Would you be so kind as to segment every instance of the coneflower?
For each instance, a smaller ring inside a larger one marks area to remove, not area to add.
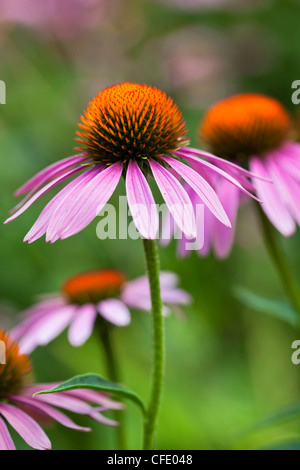
[[[7,423],[13,428],[30,447],[41,450],[51,449],[51,443],[38,421],[44,422],[45,420],[58,422],[64,426],[75,430],[87,432],[90,428],[82,427],[73,422],[70,418],[57,408],[59,408],[79,414],[89,416],[95,420],[104,424],[115,426],[119,424],[103,416],[100,412],[112,409],[119,410],[123,408],[122,404],[111,400],[106,394],[92,390],[82,389],[60,392],[55,392],[48,395],[40,395],[33,397],[35,393],[57,386],[57,383],[49,384],[35,384],[32,379],[32,367],[31,362],[27,355],[21,353],[18,344],[12,340],[10,336],[0,329],[0,340],[5,344],[6,352],[6,364],[0,364],[0,450],[15,450],[15,446],[9,431]],[[91,404],[97,404],[94,408]]]

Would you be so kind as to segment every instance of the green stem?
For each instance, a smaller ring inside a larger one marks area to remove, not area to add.
[[[114,327],[104,320],[103,321],[100,317],[97,322],[98,331],[101,342],[104,350],[105,356],[107,373],[108,377],[111,381],[116,383],[120,383],[120,378],[119,367],[117,362],[116,351],[113,339]],[[126,446],[123,419],[124,411],[115,410],[114,413],[115,419],[120,423],[116,428],[118,444],[118,450],[125,450]]]
[[[281,280],[286,292],[289,297],[291,302],[299,315],[300,315],[300,292],[299,287],[289,266],[282,250],[278,242],[277,235],[273,226],[259,205],[258,207],[258,212],[260,219],[263,234],[266,246],[275,266],[280,276]]]
[[[153,343],[153,364],[152,381],[150,399],[145,419],[144,430],[144,437],[143,450],[150,450],[154,448],[154,443],[157,426],[163,386],[165,356],[164,347],[164,325],[162,313],[162,305],[160,289],[159,269],[159,260],[156,241],[143,239],[143,241],[147,270],[149,280],[152,306]]]

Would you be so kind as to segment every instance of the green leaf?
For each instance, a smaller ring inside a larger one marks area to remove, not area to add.
[[[271,414],[257,421],[247,432],[247,434],[259,431],[265,428],[281,424],[286,422],[290,420],[299,418],[300,414],[300,402],[286,407]]]
[[[145,413],[145,409],[144,405],[139,396],[130,390],[119,384],[110,381],[98,375],[94,374],[85,374],[76,376],[62,383],[53,389],[41,391],[34,394],[34,396],[42,394],[47,394],[52,393],[72,390],[77,389],[90,389],[103,392],[110,393],[118,397],[120,396],[130,400],[140,407],[144,415]]]
[[[291,305],[287,302],[265,298],[258,295],[245,288],[241,287],[236,287],[234,290],[234,295],[241,303],[250,308],[256,311],[262,312],[273,316],[288,323],[294,327],[299,326],[299,320],[298,315]]]

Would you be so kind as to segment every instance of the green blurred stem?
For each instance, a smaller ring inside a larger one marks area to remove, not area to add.
[[[160,287],[159,270],[160,270],[157,246],[155,240],[148,240],[144,239],[143,242],[151,295],[152,311],[153,341],[153,363],[152,380],[149,405],[146,414],[144,426],[144,437],[143,450],[152,450],[154,447],[154,442],[158,421],[163,385],[165,359],[164,342],[164,325],[162,313],[162,305]]]
[[[259,205],[258,206],[258,213],[260,218],[261,226],[266,246],[274,264],[280,276],[282,283],[291,302],[299,315],[300,315],[300,292],[299,287],[289,266],[283,252],[281,247],[278,242],[277,234],[273,226]]]
[[[109,380],[115,383],[120,383],[120,375],[119,368],[116,355],[116,348],[113,339],[114,327],[106,321],[99,318],[97,321],[97,326],[99,335],[103,348],[105,356],[107,373]],[[126,450],[126,442],[125,438],[124,425],[123,421],[124,411],[115,410],[114,413],[115,419],[120,423],[116,428],[118,444],[118,450]]]

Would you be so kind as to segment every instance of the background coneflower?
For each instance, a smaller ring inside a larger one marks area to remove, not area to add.
[[[85,343],[92,333],[95,324],[98,319],[100,328],[105,327],[106,335],[108,325],[125,326],[130,323],[130,316],[129,307],[150,312],[151,308],[151,302],[149,282],[146,276],[131,281],[127,281],[124,274],[115,270],[103,269],[79,274],[68,279],[63,285],[60,293],[47,296],[21,314],[21,323],[11,331],[12,337],[18,341],[22,352],[30,353],[39,345],[46,345],[60,334],[63,330],[69,326],[68,338],[72,346],[79,346]],[[166,314],[170,308],[187,305],[192,301],[188,293],[177,287],[178,281],[176,274],[165,272],[160,273],[161,294]]]
[[[252,184],[263,204],[258,206],[258,210],[266,244],[278,269],[287,292],[299,314],[300,312],[300,297],[298,288],[277,242],[272,225],[284,236],[290,236],[296,231],[296,225],[300,223],[300,209],[299,205],[300,187],[300,144],[292,140],[296,135],[292,120],[289,114],[279,101],[267,96],[249,93],[234,96],[217,103],[208,110],[199,129],[199,135],[207,144],[212,152],[230,162],[238,163],[245,168],[249,168],[254,173],[262,178],[253,178]],[[200,254],[207,255],[212,247],[218,257],[223,258],[229,254],[233,241],[236,218],[239,206],[245,199],[236,188],[210,173],[208,177],[216,191],[228,215],[233,227],[231,231],[211,218],[205,208],[205,244]],[[190,197],[194,204],[199,203],[199,196],[193,192]],[[184,239],[180,246],[181,253],[186,254]],[[263,179],[273,181],[267,184]]]

